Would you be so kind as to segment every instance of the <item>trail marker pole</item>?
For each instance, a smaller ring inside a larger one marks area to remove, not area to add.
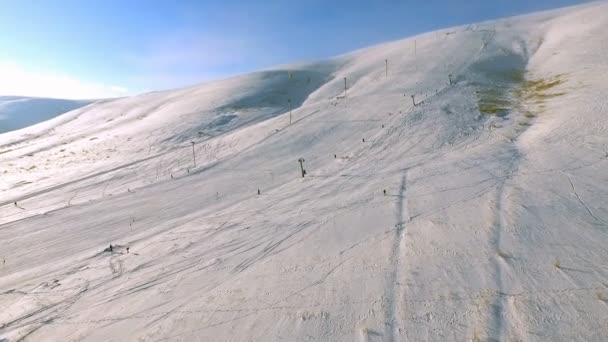
[[[344,77],[344,97],[348,96],[347,95],[347,79],[348,78]]]
[[[385,59],[385,77],[388,77],[388,59]]]
[[[303,178],[304,178],[306,173],[303,167],[303,164],[305,160],[302,158],[301,158],[297,161],[300,163],[301,169],[301,173]]]
[[[414,107],[417,106],[415,100],[415,95],[411,95]]]
[[[195,142],[193,141],[191,141],[192,147],[193,158],[194,168],[196,168],[196,163],[195,150],[194,145],[195,147]]]
[[[292,110],[291,99],[288,99],[289,107],[290,110],[289,125],[293,124],[292,123]]]

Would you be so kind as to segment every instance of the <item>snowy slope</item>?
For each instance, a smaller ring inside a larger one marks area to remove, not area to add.
[[[608,334],[608,117],[608,79],[608,2],[598,3],[450,29],[375,46],[325,61],[285,66],[181,90],[152,93],[90,105],[26,129],[0,135],[0,239],[5,263],[0,270],[0,340],[169,341],[233,341],[314,340],[357,341],[450,340],[603,341]],[[301,177],[298,159],[305,158],[306,178]]]
[[[50,119],[59,115],[86,105],[93,101],[77,100],[69,100],[42,98],[37,98],[13,96],[0,96],[0,133],[22,128]]]

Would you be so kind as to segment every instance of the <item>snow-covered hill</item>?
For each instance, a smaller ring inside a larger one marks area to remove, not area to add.
[[[376,46],[324,61],[285,66],[185,89],[152,93],[90,105],[28,128],[0,135],[0,257],[6,258],[0,273],[0,340],[167,341],[292,341],[315,340],[348,341],[489,341],[603,341],[608,334],[608,98],[608,2],[443,30]],[[300,157],[307,175],[301,178]]]
[[[12,96],[0,96],[0,133],[14,130],[22,128],[50,119],[59,115],[89,104],[93,101],[77,100],[65,100],[59,99],[39,98]]]

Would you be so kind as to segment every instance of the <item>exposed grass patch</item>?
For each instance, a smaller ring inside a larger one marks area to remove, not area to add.
[[[555,88],[566,82],[565,76],[561,74],[552,77],[530,80],[525,79],[525,72],[520,70],[499,71],[493,74],[496,79],[496,84],[489,88],[485,88],[477,91],[478,103],[478,108],[480,113],[486,115],[490,115],[503,117],[514,111],[521,109],[526,103],[536,105],[543,109],[545,108],[545,102],[550,99],[562,96],[568,94],[565,92],[553,92]],[[535,118],[537,115],[527,110],[522,114],[527,118]],[[529,123],[520,123],[521,126],[527,126]]]
[[[513,109],[514,105],[513,97],[511,93],[513,86],[525,81],[524,75],[524,71],[517,69],[489,71],[487,72],[495,80],[493,85],[477,91],[478,101],[478,107],[480,114],[489,115],[504,117]]]
[[[565,82],[561,77],[564,75],[561,74],[554,76],[552,80],[543,79],[531,81],[527,81],[526,84],[528,88],[533,88],[536,92],[540,92],[548,90],[554,88],[554,87],[564,83]]]
[[[519,87],[514,90],[514,94],[522,101],[527,101],[531,100],[538,104],[542,104],[545,100],[565,95],[565,92],[553,93],[549,93],[555,88],[567,82],[563,73],[552,77],[534,80],[528,80],[522,83]]]
[[[511,101],[507,98],[503,98],[503,96],[504,95],[493,92],[478,92],[478,95],[480,103],[484,103],[491,104],[498,106],[502,106],[505,107],[510,105]]]
[[[494,104],[490,103],[480,103],[479,105],[479,109],[480,113],[488,115],[505,116],[508,114],[509,108],[505,106],[505,107],[498,106]]]
[[[545,100],[566,95],[566,93],[562,92],[563,93],[543,94],[545,93],[531,94],[529,98],[529,99],[536,100],[536,104],[543,104]]]

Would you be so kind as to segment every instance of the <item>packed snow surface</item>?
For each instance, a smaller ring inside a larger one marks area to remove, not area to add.
[[[87,100],[66,100],[60,99],[40,98],[13,96],[0,96],[0,133],[14,130],[26,127],[55,117],[59,115],[94,102]]]
[[[608,325],[608,2],[598,2],[571,8],[438,31],[353,52],[325,61],[289,65],[185,89],[157,92],[89,105],[26,129],[0,135],[0,320],[0,341],[507,341],[606,341]],[[307,174],[302,178],[299,158]]]

